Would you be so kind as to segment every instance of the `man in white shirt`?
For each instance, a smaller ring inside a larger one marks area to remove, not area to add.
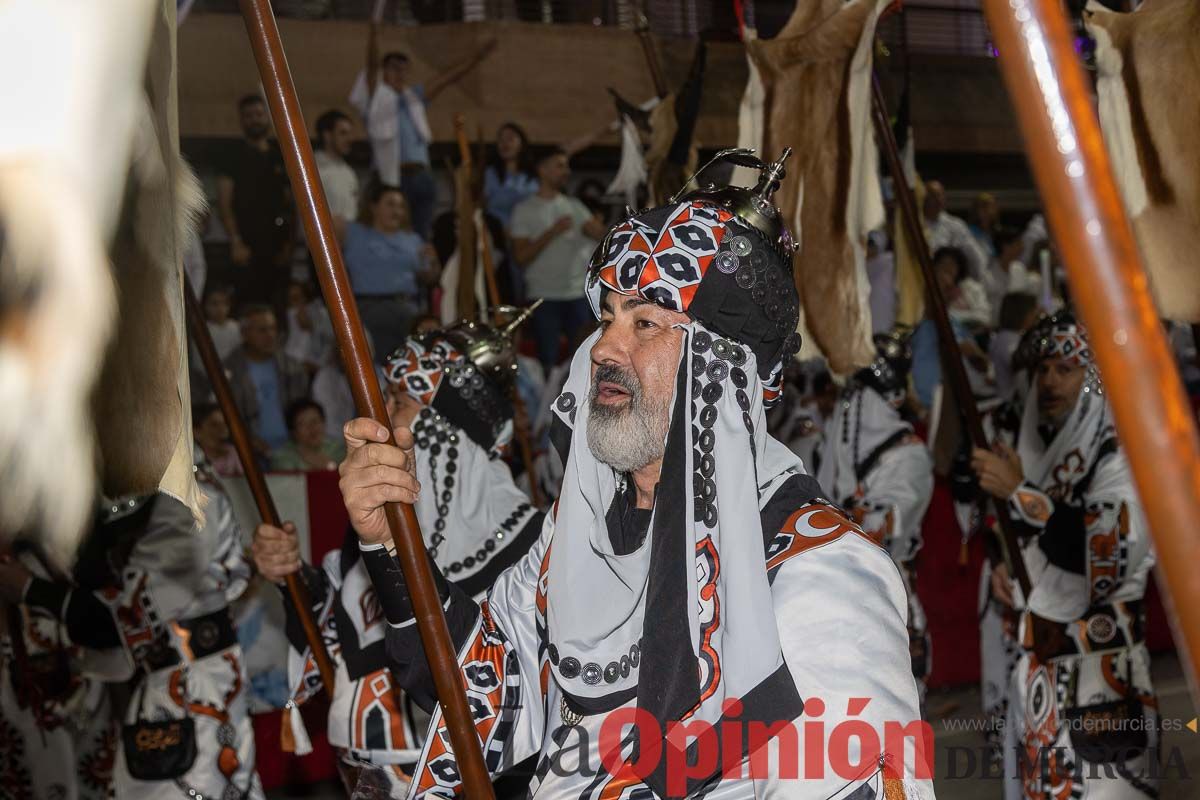
[[[317,138],[321,148],[315,152],[315,161],[331,212],[335,216],[351,222],[358,216],[359,184],[357,175],[346,159],[350,152],[352,143],[352,124],[350,118],[339,110],[333,109],[321,114],[316,123]]]
[[[372,147],[374,165],[383,183],[400,187],[408,204],[413,230],[426,241],[430,239],[437,193],[428,150],[433,138],[425,108],[444,90],[467,74],[495,48],[497,39],[489,39],[473,54],[445,70],[422,85],[411,82],[409,57],[404,52],[392,51],[379,56],[379,22],[371,22],[368,36],[366,69],[360,72],[348,98],[361,115]]]
[[[524,272],[528,298],[543,298],[545,302],[534,313],[532,323],[541,362],[547,368],[556,365],[560,349],[560,336],[565,336],[569,345],[582,327],[591,321],[591,312],[585,299],[586,269],[597,243],[607,233],[604,224],[577,199],[563,193],[570,171],[566,152],[560,147],[546,152],[537,163],[538,191],[517,205],[512,214],[510,229],[513,240],[513,256]]]
[[[925,195],[923,203],[923,223],[930,252],[932,253],[944,247],[954,247],[960,249],[967,256],[969,276],[978,281],[982,281],[987,264],[987,257],[980,249],[978,243],[964,220],[946,212],[945,187],[938,181],[930,181],[925,184]]]

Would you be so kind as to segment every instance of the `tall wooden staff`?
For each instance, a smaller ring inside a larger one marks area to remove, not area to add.
[[[639,2],[638,7],[638,17],[636,31],[654,86],[656,95],[659,99],[665,98],[669,92],[650,30],[648,19],[645,13],[644,2]]]
[[[1123,451],[1127,454],[1154,539],[1175,632],[1189,667],[1193,698],[1199,698],[1196,668],[1200,661],[1200,574],[1195,571],[1200,545],[1200,438],[1151,296],[1147,278],[1115,181],[1067,20],[1059,4],[1050,0],[984,0],[984,9],[1001,55],[1000,67],[1019,120],[1032,169],[1046,208],[1046,216],[1065,262],[1075,303],[1085,324],[1115,417]]]
[[[189,279],[184,275],[184,299],[187,325],[229,429],[231,438],[262,521],[277,528],[282,528],[282,522],[252,448],[250,434],[234,400],[229,382],[204,319],[203,311]],[[306,641],[312,653],[327,695],[332,700],[334,695],[335,673],[331,660],[311,610],[311,600],[303,583],[295,573],[286,576],[286,588],[288,596],[301,623]]]
[[[528,425],[528,412],[514,381],[510,394],[515,416],[514,434],[525,471],[529,479],[530,497],[535,507],[542,508],[543,500],[533,467],[532,447],[527,433]],[[498,312],[501,302],[492,253],[490,233],[485,219],[480,229],[476,246],[480,248],[490,306]],[[472,176],[473,165],[470,149],[465,130],[465,117],[461,114],[456,114],[454,123],[463,169],[467,177],[463,184],[470,187],[482,186],[482,181],[473,181]],[[463,241],[468,235],[460,215],[459,241],[461,254]],[[470,230],[474,229],[473,203]],[[474,298],[473,280],[471,297]]]
[[[944,376],[953,393],[966,424],[966,430],[974,446],[985,449],[989,446],[977,405],[966,374],[961,351],[951,325],[945,300],[935,277],[928,245],[920,222],[915,196],[906,179],[880,87],[877,78],[872,75],[872,107],[875,129],[887,161],[907,239],[919,262],[926,287],[931,317],[936,327]],[[1031,583],[1017,537],[1005,509],[998,507],[996,515],[1000,530],[1000,545],[1009,574],[1016,580],[1027,602],[1030,595]]]
[[[494,307],[499,305],[499,292],[490,250],[487,246],[487,227],[485,222],[481,236],[471,236],[472,232],[476,230],[475,213],[479,206],[477,198],[483,182],[475,180],[473,157],[465,129],[465,116],[459,112],[454,118],[455,133],[460,155],[461,185],[457,187],[461,195],[457,199],[459,228],[458,241],[460,258],[459,307],[459,317],[470,318],[474,316],[475,296],[474,274],[475,258],[471,258],[470,271],[464,271],[464,254],[468,252],[474,257],[477,247],[483,246],[484,276],[490,303]],[[461,303],[464,293],[470,297],[469,310]],[[463,277],[468,276],[472,279],[468,283]]]
[[[299,204],[307,241],[333,325],[358,413],[379,423],[390,434],[392,427],[334,232],[328,205],[314,162],[312,149],[269,0],[239,0],[240,6],[286,164],[293,194]],[[425,651],[466,795],[471,800],[494,800],[494,794],[465,692],[461,674],[426,553],[418,521],[411,504],[390,502],[384,510],[414,609],[415,620]]]
[[[456,305],[459,318],[476,319],[477,313],[475,293],[478,237],[471,234],[475,229],[475,189],[472,177],[470,148],[466,140],[463,115],[457,113],[453,121],[460,150],[461,163],[455,179],[456,196],[455,201],[458,229],[457,243],[458,261],[458,279]]]

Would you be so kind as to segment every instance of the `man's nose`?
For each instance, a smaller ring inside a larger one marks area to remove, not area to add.
[[[592,361],[598,364],[624,364],[627,360],[628,346],[616,325],[611,325],[602,332],[592,349]]]

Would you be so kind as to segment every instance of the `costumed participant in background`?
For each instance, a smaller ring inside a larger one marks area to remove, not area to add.
[[[494,711],[476,720],[486,762],[493,775],[530,756],[538,757],[531,797],[681,796],[703,790],[711,798],[763,796],[788,791],[807,797],[932,797],[928,784],[901,777],[900,752],[884,758],[866,747],[852,777],[837,775],[825,761],[823,774],[791,779],[775,753],[747,779],[745,730],[758,720],[782,725],[818,715],[829,729],[845,720],[849,698],[871,698],[854,720],[883,740],[884,721],[918,721],[918,693],[909,667],[905,587],[887,552],[827,502],[796,456],[767,434],[763,406],[777,398],[783,366],[797,351],[798,298],[791,276],[792,243],[769,200],[782,174],[782,161],[766,166],[755,190],[728,187],[679,195],[614,227],[597,250],[589,270],[588,297],[601,326],[577,351],[564,390],[557,400],[553,442],[566,466],[562,492],[534,550],[496,582],[485,601],[477,604],[449,581],[440,586],[467,689]],[[398,678],[414,698],[434,709],[434,690],[397,560],[389,553],[383,503],[430,491],[412,475],[411,434],[397,430],[398,447],[383,445],[378,423],[359,418],[348,425],[343,494],[388,622],[387,649]],[[462,787],[439,709],[414,778],[414,795],[450,796]],[[669,722],[718,724],[725,713],[739,722],[710,728],[706,747],[724,756],[698,762],[696,741],[687,755],[661,733]],[[643,723],[620,731],[621,747],[601,752],[601,727],[616,714],[628,724],[636,709]],[[801,726],[785,737],[783,764],[795,763]],[[645,755],[636,771],[626,762],[633,746]]]
[[[474,323],[461,323],[450,330],[412,336],[386,360],[388,410],[393,426],[411,428],[416,438],[416,472],[427,492],[415,506],[431,555],[440,572],[460,586],[465,595],[482,597],[501,571],[520,560],[537,540],[544,517],[515,485],[508,467],[499,456],[512,436],[512,412],[505,385],[512,377],[512,323],[504,332]],[[252,550],[259,570],[269,579],[281,582],[287,574],[301,570],[337,672],[328,730],[330,743],[344,752],[343,761],[357,770],[360,792],[372,786],[395,796],[405,788],[423,743],[428,716],[393,684],[384,647],[385,621],[359,552],[357,536],[349,529],[341,549],[327,554],[320,570],[301,564],[298,542],[290,522],[283,530],[260,524]],[[289,616],[289,672],[294,691],[290,709],[321,691],[320,678],[290,603],[285,603]],[[288,712],[294,737],[302,744],[307,738],[297,711]]]
[[[807,471],[814,474],[819,470],[819,452],[823,435],[824,419],[816,403],[814,384],[815,375],[807,367],[812,364],[794,360],[784,369],[783,382],[784,389],[780,402],[767,412],[768,433],[800,457]]]
[[[101,521],[81,547],[76,563],[74,588],[30,575],[24,577],[24,604],[63,622],[70,642],[86,649],[85,665],[92,677],[114,683],[130,681],[130,700],[123,714],[113,777],[113,791],[117,798],[263,798],[263,792],[255,767],[255,742],[246,702],[247,675],[228,605],[246,589],[251,570],[243,555],[240,532],[231,505],[201,456],[196,468],[198,480],[207,497],[204,524],[199,527],[188,507],[167,493],[117,499],[104,507]]]
[[[907,330],[895,330],[873,336],[878,355],[872,364],[856,373],[844,391],[826,431],[817,481],[866,533],[890,552],[904,579],[908,593],[908,629],[913,673],[924,700],[924,682],[931,667],[931,652],[924,610],[916,594],[915,560],[922,543],[921,526],[933,493],[933,462],[927,448],[900,413],[907,400],[908,373],[912,363]]]
[[[994,452],[976,448],[972,463],[982,489],[1001,500],[1027,542],[1022,549],[1032,585],[1030,598],[1021,597],[1002,564],[993,569],[992,584],[997,597],[1020,612],[1019,639],[1021,650],[1013,678],[1005,747],[1007,798],[1086,797],[1090,800],[1157,795],[1158,711],[1150,677],[1150,660],[1144,641],[1143,595],[1154,558],[1145,519],[1115,430],[1084,329],[1068,311],[1041,320],[1028,334],[1035,360],[1033,388],[1023,412],[1016,450],[997,443]]]
[[[116,743],[108,693],[104,684],[84,675],[87,651],[70,641],[63,621],[38,607],[20,604],[20,593],[30,574],[48,582],[57,580],[45,559],[33,548],[19,542],[14,559],[0,563],[0,590],[7,610],[0,663],[0,785],[4,798],[60,798],[64,800],[103,800],[109,797]]]

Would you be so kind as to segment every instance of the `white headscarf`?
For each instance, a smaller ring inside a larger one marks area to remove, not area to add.
[[[1026,479],[1057,502],[1065,500],[1073,503],[1071,496],[1077,484],[1090,472],[1104,442],[1116,436],[1115,428],[1093,367],[1088,367],[1092,372],[1085,381],[1075,404],[1062,425],[1047,444],[1039,430],[1038,395],[1036,382],[1030,390],[1023,413],[1017,448]]]
[[[567,696],[593,708],[616,707],[633,697],[661,722],[682,719],[720,720],[724,699],[740,698],[751,716],[755,696],[768,699],[773,719],[795,717],[802,707],[781,653],[765,561],[760,509],[789,476],[805,473],[799,458],[767,434],[757,363],[751,349],[713,334],[697,321],[682,325],[682,353],[660,481],[646,539],[635,552],[615,555],[605,520],[623,478],[593,456],[585,435],[590,411],[591,350],[601,334],[595,333],[576,352],[564,390],[554,405],[556,431],[551,434],[566,462],[548,571],[547,622],[553,675]]]
[[[507,465],[492,451],[486,451],[444,417],[428,407],[421,410],[412,428],[416,441],[416,473],[423,490],[415,508],[424,538],[435,561],[448,578],[458,583],[469,595],[477,595],[487,590],[499,572],[490,565],[512,563],[513,558],[501,555],[511,546],[527,549],[529,542],[519,542],[518,536],[537,512],[527,497],[513,482]]]
[[[818,477],[819,484],[831,497],[834,502],[841,503],[854,495],[860,481],[859,467],[878,448],[890,439],[901,433],[912,433],[912,427],[901,418],[898,410],[871,387],[861,385],[843,394],[830,421],[825,428],[825,442]]]

